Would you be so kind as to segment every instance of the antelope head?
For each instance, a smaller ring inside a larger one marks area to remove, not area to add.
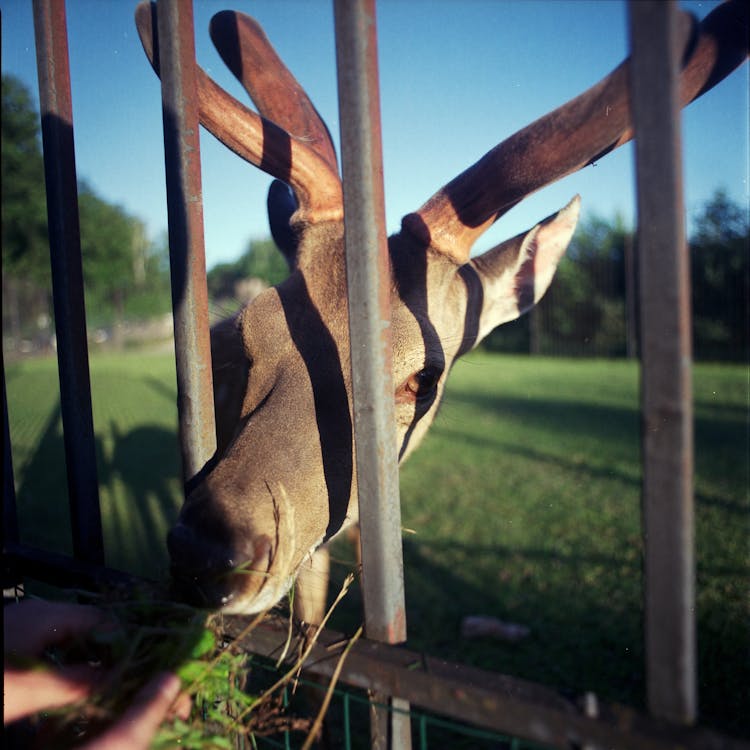
[[[287,591],[302,563],[320,546],[357,518],[342,190],[331,137],[308,97],[277,56],[257,23],[243,14],[222,11],[211,22],[212,40],[257,107],[260,116],[224,92],[199,68],[198,89],[201,123],[238,155],[275,177],[267,199],[272,234],[291,267],[289,277],[211,331],[218,443],[216,456],[189,494],[168,541],[174,576],[193,600],[231,612],[254,613],[272,605]],[[401,231],[390,238],[392,330],[396,420],[394,431],[402,460],[417,446],[435,416],[452,363],[494,328],[528,311],[546,291],[576,227],[579,197],[535,227],[475,258],[469,257],[473,243],[500,215],[535,190],[590,163],[631,138],[626,61],[598,85],[501,143],[403,220]],[[698,96],[709,79],[715,82],[719,57],[714,26],[705,24],[700,35],[687,18],[683,36],[693,42],[683,70],[683,104]],[[149,4],[142,4],[136,13],[143,46],[158,72],[156,27]]]

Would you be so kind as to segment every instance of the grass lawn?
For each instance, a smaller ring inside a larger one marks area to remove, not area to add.
[[[604,697],[642,707],[644,687],[642,636],[638,382],[636,365],[621,361],[535,359],[474,353],[456,366],[440,413],[428,439],[402,469],[403,525],[413,531],[404,537],[409,645],[430,653],[535,680],[573,691],[592,690]],[[697,605],[701,712],[703,720],[733,733],[750,735],[748,553],[748,381],[746,367],[701,365],[695,368]],[[132,353],[93,357],[91,371],[104,522],[109,564],[154,577],[165,569],[164,535],[179,506],[174,367],[168,355]],[[55,362],[40,360],[8,365],[6,372],[20,521],[24,540],[67,552],[69,532]],[[460,639],[461,617],[478,613],[529,626],[532,635],[518,643]],[[351,630],[360,619],[357,592],[337,614],[334,627]],[[349,561],[352,553],[341,543],[335,555]],[[343,578],[346,562],[334,567],[335,578]]]

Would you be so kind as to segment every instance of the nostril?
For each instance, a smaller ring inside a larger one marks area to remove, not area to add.
[[[212,609],[225,608],[235,611],[246,611],[263,591],[270,576],[274,550],[271,538],[265,534],[253,538],[250,534],[239,544],[220,544],[200,536],[190,527],[179,523],[168,535],[168,546],[171,559],[171,596],[197,607]]]
[[[179,523],[170,530],[167,537],[167,546],[173,568],[189,573],[206,574],[225,571],[235,564],[226,546],[205,537],[197,535],[192,527]]]
[[[167,545],[171,562],[172,579],[182,585],[196,585],[202,583],[208,586],[252,588],[261,587],[269,571],[273,557],[273,545],[270,537],[264,534],[254,537],[250,534],[245,534],[241,540],[218,541],[196,532],[195,528],[180,521],[168,532]]]

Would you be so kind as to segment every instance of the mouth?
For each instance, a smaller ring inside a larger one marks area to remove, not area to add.
[[[172,592],[175,597],[201,608],[219,610],[228,614],[257,614],[274,606],[290,589],[305,555],[299,552],[295,543],[295,514],[283,488],[273,494],[269,489],[273,515],[270,522],[262,527],[272,533],[260,533],[247,528],[242,532],[237,528],[231,529],[224,524],[206,523],[206,516],[193,516],[190,523],[182,518],[169,532],[167,542],[171,562]],[[322,540],[322,536],[307,553],[308,557]]]

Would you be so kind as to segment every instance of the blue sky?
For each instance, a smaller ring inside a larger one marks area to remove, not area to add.
[[[510,134],[597,82],[627,55],[627,18],[625,2],[577,0],[380,0],[378,22],[387,224],[390,233],[398,229],[401,216],[419,207],[437,189]],[[167,229],[159,85],[144,56],[133,22],[134,3],[123,0],[68,0],[68,14],[77,171],[101,195],[145,221],[152,238]],[[227,6],[256,16],[282,58],[303,85],[339,142],[332,8],[326,0],[258,0],[254,2],[195,2],[196,47],[199,64],[226,89],[245,102],[245,96],[213,49],[207,30],[211,15]],[[747,206],[748,198],[748,64],[687,109],[682,123],[687,221],[718,188],[725,188],[733,199]],[[270,178],[231,154],[204,131],[201,142],[207,265],[238,258],[250,239],[269,236],[264,200]],[[634,216],[633,153],[628,145],[589,168],[535,194],[500,220],[475,246],[478,252],[528,227],[566,203],[576,192],[582,195],[584,212],[611,217],[618,211],[630,222]],[[2,71],[20,77],[38,99],[31,4],[28,0],[2,0]],[[716,2],[682,2],[699,17],[706,15]]]

